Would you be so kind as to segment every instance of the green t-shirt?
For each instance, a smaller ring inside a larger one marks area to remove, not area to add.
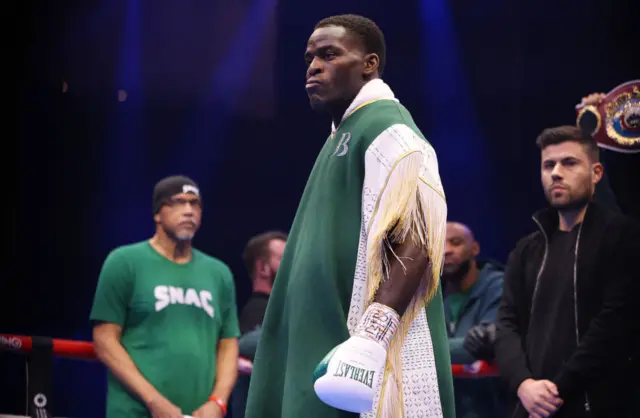
[[[219,340],[225,338],[235,338],[239,336],[234,280],[230,269],[222,262],[194,249],[190,263],[178,264],[167,259],[154,250],[148,240],[115,249],[108,255],[101,270],[90,318],[94,321],[103,321],[118,324],[123,328],[121,342],[142,375],[161,393],[186,414],[190,414],[204,403],[212,392],[216,370],[216,353]],[[151,416],[138,398],[127,390],[116,377],[108,372],[107,417],[146,417]]]
[[[451,314],[450,318],[452,323],[456,323],[458,320],[460,314],[468,299],[470,291],[466,291],[468,292],[453,293],[448,296],[449,300],[448,299],[450,310],[450,314]]]

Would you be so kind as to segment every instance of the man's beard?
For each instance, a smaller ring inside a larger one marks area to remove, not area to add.
[[[450,272],[443,272],[442,276],[442,280],[454,284],[456,284],[461,282],[469,271],[471,266],[471,259],[468,259],[459,264],[457,270]]]
[[[567,202],[558,203],[554,203],[551,194],[551,192],[547,192],[546,195],[547,200],[552,207],[557,210],[561,212],[568,212],[578,210],[583,208],[589,203],[591,199],[590,195],[588,191],[584,191],[575,197],[569,194]]]
[[[177,243],[183,243],[189,241],[190,241],[194,238],[195,234],[194,232],[177,232],[173,230],[171,230],[165,227],[163,227],[164,230],[166,234],[169,238]]]

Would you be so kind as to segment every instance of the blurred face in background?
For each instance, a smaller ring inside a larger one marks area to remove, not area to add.
[[[470,268],[472,262],[479,253],[479,245],[475,240],[469,228],[462,224],[455,222],[448,222],[447,227],[444,265],[442,278],[444,281],[457,282],[461,281],[466,275]]]
[[[268,243],[268,255],[265,257],[257,260],[257,272],[260,277],[267,280],[272,284],[275,280],[284,252],[286,243],[284,240],[274,239]]]

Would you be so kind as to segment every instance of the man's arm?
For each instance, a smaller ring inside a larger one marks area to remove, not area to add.
[[[631,221],[618,229],[619,238],[614,245],[612,252],[613,256],[607,266],[608,274],[600,279],[605,281],[602,308],[590,323],[577,348],[553,381],[557,386],[561,397],[567,397],[574,393],[581,392],[593,381],[609,371],[610,366],[625,360],[632,354],[632,338],[637,338],[640,322],[633,307],[634,301],[639,292],[638,285],[637,249],[640,242],[640,225]]]
[[[235,282],[231,271],[227,267],[227,274],[226,281],[227,291],[225,296],[226,306],[224,312],[223,322],[218,345],[215,383],[212,395],[223,401],[226,405],[237,379],[238,371],[238,361],[239,353],[238,338],[240,335],[239,325],[236,302]]]
[[[503,280],[501,276],[501,280],[494,280],[488,288],[486,289],[482,309],[479,320],[476,326],[483,326],[480,324],[495,324],[497,321],[497,315],[503,291]],[[495,351],[495,341],[493,344],[493,349],[485,346],[492,341],[483,339],[483,348],[477,352],[465,349],[464,344],[469,335],[469,332],[466,337],[450,338],[450,350],[452,363],[457,364],[469,364],[474,362],[479,359],[475,354],[482,352],[487,356],[486,360],[491,361],[491,354],[487,354]],[[486,359],[480,355],[481,359]]]
[[[449,342],[450,354],[452,364],[473,364],[476,360],[467,350],[463,348],[464,341],[464,337],[458,337],[454,338],[449,338]]]
[[[222,417],[226,413],[229,398],[237,380],[238,372],[238,359],[239,355],[238,338],[240,334],[237,310],[234,278],[228,266],[223,265],[223,289],[221,293],[221,312],[222,326],[220,330],[218,343],[216,349],[216,370],[213,391],[205,403],[191,414],[194,418],[211,417]]]
[[[518,254],[519,249],[517,248],[509,255],[504,278],[503,293],[497,316],[498,330],[495,348],[495,359],[499,369],[501,377],[507,382],[510,393],[515,394],[523,381],[532,377],[531,373],[528,368],[519,322],[520,322],[518,307],[522,290],[524,285],[520,258]]]
[[[486,291],[487,295],[486,303],[483,307],[482,315],[480,317],[480,323],[484,322],[489,323],[496,323],[499,309],[502,298],[504,285],[504,276],[500,273],[502,275],[501,280],[497,280],[493,281]]]
[[[395,256],[390,257],[390,263],[388,279],[382,281],[375,296],[374,301],[390,307],[402,316],[416,293],[426,273],[429,266],[429,260],[425,250],[420,244],[409,240],[403,243],[395,245],[393,249]]]
[[[235,338],[225,338],[220,340],[218,347],[216,371],[216,379],[212,395],[223,401],[226,405],[235,384],[238,374],[238,358],[239,354],[238,345],[238,340]]]
[[[163,397],[141,374],[120,342],[122,329],[119,325],[105,322],[96,325],[93,330],[93,336],[95,351],[98,359],[134,394],[148,407],[160,401]]]
[[[110,253],[103,264],[98,281],[90,317],[94,324],[93,335],[95,351],[98,358],[123,384],[132,393],[140,399],[148,409],[155,409],[165,411],[171,416],[181,416],[180,411],[161,395],[141,374],[120,342],[123,327],[126,322],[126,314],[133,287],[133,273],[126,257],[122,250],[115,250]]]
[[[238,341],[239,351],[239,355],[251,361],[255,361],[254,360],[261,334],[261,325],[253,330],[241,336]]]
[[[365,152],[365,190],[369,190],[368,196],[375,196],[373,201],[363,200],[363,211],[367,227],[368,264],[367,279],[370,300],[391,308],[401,317],[405,327],[409,327],[413,319],[420,313],[439,287],[439,279],[444,257],[447,205],[438,170],[436,153],[431,146],[406,125],[399,124],[391,127],[379,135]],[[369,220],[367,215],[369,207],[376,207]]]

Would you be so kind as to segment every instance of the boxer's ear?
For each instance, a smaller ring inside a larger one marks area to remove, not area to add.
[[[364,76],[368,76],[372,75],[378,71],[379,65],[380,60],[378,55],[374,53],[364,55]]]

